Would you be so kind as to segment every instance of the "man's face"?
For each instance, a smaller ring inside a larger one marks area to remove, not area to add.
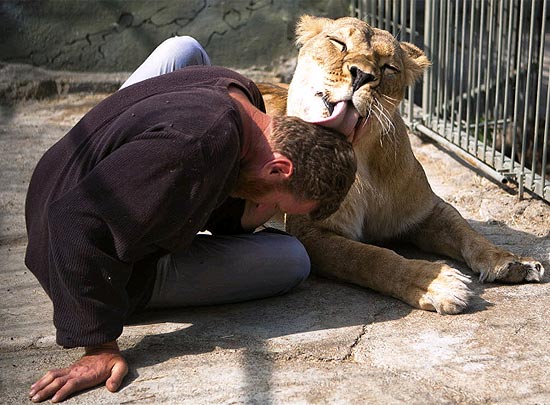
[[[306,200],[299,198],[289,191],[288,180],[277,177],[270,177],[266,178],[249,176],[245,174],[241,173],[234,189],[231,194],[234,197],[242,198],[258,205],[259,204],[264,216],[270,213],[273,215],[279,212],[298,215],[303,215],[308,214],[317,209],[319,204],[319,201]]]

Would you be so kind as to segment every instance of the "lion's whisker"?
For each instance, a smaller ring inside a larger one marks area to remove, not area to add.
[[[400,101],[399,99],[388,96],[384,94],[380,94],[380,93],[378,94],[391,102],[395,102],[395,105],[394,103],[390,103],[391,105],[395,107]]]
[[[383,106],[377,99],[373,99],[376,104],[373,104],[373,107],[376,108],[377,113],[376,115],[379,121],[383,128],[383,133],[386,134],[393,131],[391,130],[395,128],[390,118],[385,110]]]
[[[376,117],[380,123],[382,127],[382,136],[390,136],[392,143],[396,143],[396,138],[395,127],[392,121],[388,112],[384,107],[380,101],[373,97],[372,107],[376,108]],[[382,140],[379,141],[382,143]]]

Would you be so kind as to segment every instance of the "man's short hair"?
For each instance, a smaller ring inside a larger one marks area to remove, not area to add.
[[[314,220],[327,218],[337,210],[347,194],[354,181],[357,167],[356,158],[351,144],[343,135],[332,129],[315,124],[308,123],[297,117],[285,116],[275,116],[272,122],[271,146],[274,152],[279,152],[292,161],[294,169],[289,182],[289,191],[302,199],[319,201],[319,207],[309,215]]]

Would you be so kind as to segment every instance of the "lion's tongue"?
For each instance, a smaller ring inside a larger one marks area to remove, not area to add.
[[[351,102],[347,101],[341,101],[336,104],[332,114],[330,117],[309,122],[332,128],[342,133],[351,140],[353,140],[354,130],[358,122],[361,117]]]

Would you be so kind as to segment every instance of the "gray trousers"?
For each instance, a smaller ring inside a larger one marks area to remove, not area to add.
[[[145,308],[160,308],[231,303],[279,295],[288,291],[303,281],[310,273],[310,261],[304,247],[296,238],[284,233],[266,230],[250,234],[229,236],[197,235],[189,249],[164,256],[157,262],[157,272],[152,296]],[[210,60],[206,52],[196,40],[189,36],[171,38],[162,43],[128,79],[121,88],[125,87],[146,79],[176,70],[189,65],[211,65]]]
[[[229,236],[197,235],[190,248],[186,251],[167,255],[161,258],[157,265],[157,273],[152,296],[146,308],[161,308],[183,306],[193,306],[232,303],[284,294],[307,278],[310,268],[309,258],[304,248],[297,239],[289,235],[262,231],[252,234]]]

